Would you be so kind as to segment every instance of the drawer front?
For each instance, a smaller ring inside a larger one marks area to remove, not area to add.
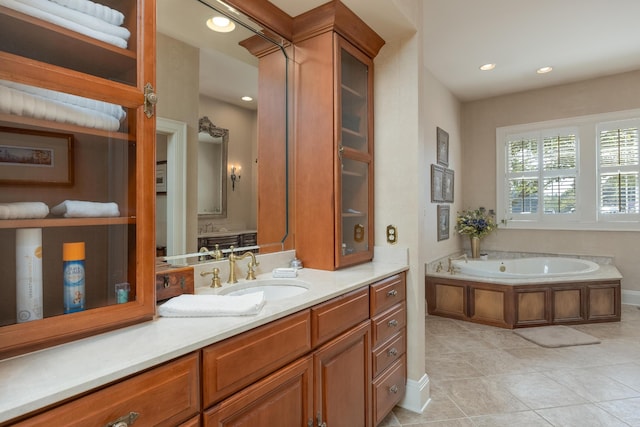
[[[402,274],[395,275],[371,285],[370,308],[372,317],[405,300],[406,296],[405,273],[400,273]]]
[[[312,347],[315,347],[328,341],[361,322],[369,318],[369,287],[363,288],[333,299],[325,303],[317,305],[311,309],[312,335]]]
[[[169,269],[162,271],[158,271],[156,274],[156,301],[161,301],[183,294],[194,294],[194,276],[193,267],[186,267],[184,268]]]
[[[16,425],[41,426],[105,426],[132,413],[138,413],[134,426],[175,426],[200,413],[199,384],[199,353],[194,353],[100,390],[31,418]]]
[[[372,319],[372,348],[376,347],[401,330],[406,326],[406,305],[404,302],[393,307],[385,312],[378,315]]]
[[[393,336],[387,341],[379,346],[379,348],[373,350],[372,369],[374,379],[375,378],[393,363],[406,353],[406,329],[402,329],[399,333]]]
[[[203,356],[203,403],[205,408],[241,389],[276,370],[310,351],[311,347],[310,330],[310,318],[309,309],[282,319],[212,345],[202,350]]]
[[[378,425],[384,418],[402,398],[405,394],[406,382],[406,356],[404,355],[398,360],[392,366],[373,382],[372,391],[373,413],[374,425]]]

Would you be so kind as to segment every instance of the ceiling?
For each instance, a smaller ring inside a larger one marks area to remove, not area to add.
[[[410,11],[408,20],[394,5],[398,3],[413,6],[423,1],[423,43],[425,67],[460,100],[464,102],[515,92],[567,83],[640,69],[640,0],[634,0],[403,0],[341,0],[387,41],[403,38],[415,31],[410,19],[416,19]],[[166,11],[169,20],[158,19],[158,30],[180,39],[177,21],[188,15],[186,5],[197,1],[171,0],[158,0],[158,9],[170,7]],[[291,16],[295,16],[322,4],[328,0],[269,0]],[[194,29],[193,21],[202,20],[197,11],[184,26],[189,31]],[[498,64],[493,71],[483,72],[478,69],[480,65],[491,62]],[[543,66],[553,66],[553,72],[538,75],[535,70]],[[222,63],[218,57],[214,63],[218,69]],[[236,70],[228,72],[234,76],[240,73]],[[194,40],[200,40],[205,36],[199,35]],[[205,65],[208,70],[213,65]]]

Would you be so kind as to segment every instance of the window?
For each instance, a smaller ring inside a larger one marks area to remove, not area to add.
[[[497,129],[497,214],[502,227],[513,228],[584,229],[640,229],[640,110],[628,111],[507,127]]]

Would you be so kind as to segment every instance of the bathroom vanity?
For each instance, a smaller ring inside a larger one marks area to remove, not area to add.
[[[0,362],[0,375],[4,380],[0,386],[0,425],[21,422],[30,425],[101,425],[137,417],[136,425],[225,425],[242,420],[250,420],[256,425],[270,425],[271,413],[289,414],[283,425],[304,425],[319,416],[329,425],[377,425],[403,396],[406,378],[406,340],[405,265],[373,262],[336,272],[303,269],[298,277],[311,285],[309,290],[298,297],[268,302],[257,316],[206,318],[159,318],[153,321]],[[43,384],[42,377],[60,379]]]

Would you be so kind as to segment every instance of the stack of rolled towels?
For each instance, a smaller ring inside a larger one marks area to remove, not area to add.
[[[67,218],[100,217],[116,217],[120,216],[119,208],[116,202],[97,202],[73,200],[67,200],[50,209],[44,202],[22,202],[0,203],[0,220],[5,219],[38,219],[46,217],[50,212],[54,215],[61,216]]]
[[[126,49],[131,34],[128,29],[122,26],[125,17],[121,12],[89,0],[0,0],[0,5],[54,24],[115,46]]]
[[[4,80],[0,80],[0,112],[10,114],[57,122],[110,131],[117,131],[120,127],[121,122],[126,116],[126,112],[121,106],[78,96]]]

